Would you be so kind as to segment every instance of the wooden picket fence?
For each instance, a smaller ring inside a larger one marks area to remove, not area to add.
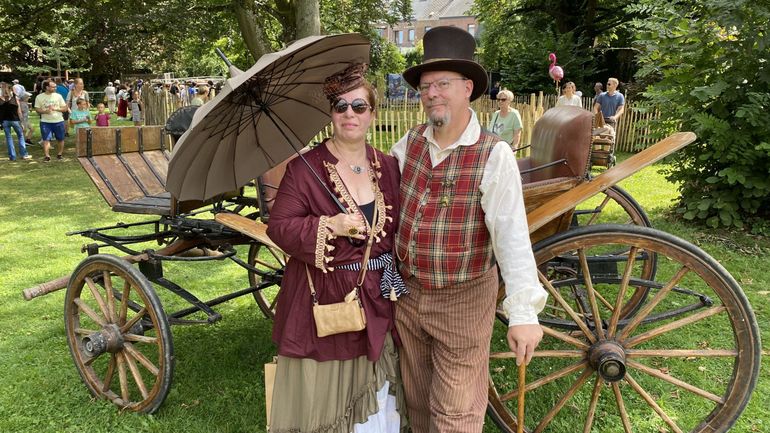
[[[378,149],[387,150],[412,127],[425,121],[425,115],[418,100],[385,100],[380,102],[375,118],[368,135],[369,142]],[[659,111],[645,104],[627,100],[625,112],[619,120],[616,132],[616,151],[636,152],[644,149],[655,142],[650,136],[648,124],[659,117]],[[541,92],[536,94],[514,96],[513,107],[519,111],[522,120],[521,146],[530,144],[534,123],[549,109],[554,107],[557,99],[557,95],[545,95]],[[171,114],[184,104],[181,98],[164,91],[158,93],[148,92],[142,96],[145,107],[145,125],[163,125]],[[477,114],[482,125],[486,126],[497,107],[497,103],[484,96],[470,104]],[[312,141],[319,141],[332,134],[332,125],[328,125],[314,137]],[[585,109],[592,110],[593,97],[583,97],[583,105]],[[525,156],[529,153],[525,149],[520,156]]]

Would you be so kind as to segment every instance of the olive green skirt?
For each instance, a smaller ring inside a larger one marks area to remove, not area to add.
[[[372,364],[365,355],[351,360],[319,362],[311,359],[293,358],[278,356],[273,393],[270,426],[270,433],[351,433],[355,425],[366,422],[369,416],[378,412],[377,392],[389,381],[389,393],[395,397],[397,411],[400,416],[400,431],[406,432],[405,402],[398,364],[398,355],[391,336],[387,335],[380,359]]]

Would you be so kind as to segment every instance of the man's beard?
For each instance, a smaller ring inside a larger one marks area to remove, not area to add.
[[[449,111],[442,116],[436,115],[429,115],[428,121],[429,125],[435,128],[441,128],[446,125],[450,123],[451,117]]]

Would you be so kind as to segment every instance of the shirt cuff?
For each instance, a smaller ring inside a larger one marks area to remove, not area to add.
[[[520,325],[539,324],[537,314],[543,310],[548,295],[542,287],[534,287],[518,291],[517,293],[507,296],[502,304],[503,310],[507,313],[509,326]]]
[[[330,262],[335,258],[329,254],[335,247],[330,243],[335,237],[327,227],[329,216],[320,216],[318,224],[316,241],[314,266],[323,271],[323,274],[334,269],[326,265]]]

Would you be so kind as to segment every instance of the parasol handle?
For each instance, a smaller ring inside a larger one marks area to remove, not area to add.
[[[518,384],[519,388],[518,395],[517,431],[517,433],[524,433],[524,406],[525,400],[526,380],[526,364],[522,362],[518,367]]]
[[[219,48],[215,48],[215,50],[217,54],[224,62],[227,66],[229,69],[232,65],[232,64],[227,57]]]

